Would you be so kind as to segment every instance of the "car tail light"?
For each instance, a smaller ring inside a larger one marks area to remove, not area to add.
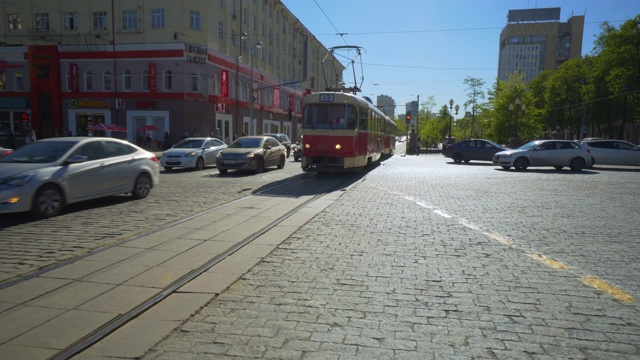
[[[160,160],[155,156],[154,156],[150,158],[150,160],[156,163]]]
[[[590,150],[591,149],[587,148],[586,151],[589,155],[590,154]]]

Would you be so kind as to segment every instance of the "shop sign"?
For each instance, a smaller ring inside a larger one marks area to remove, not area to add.
[[[80,108],[109,108],[108,103],[104,100],[84,100],[70,99],[68,103],[69,108],[73,109]]]
[[[157,109],[157,101],[149,101],[141,100],[136,102],[136,108],[139,109]]]
[[[221,70],[221,97],[226,98],[229,96],[229,87],[228,70]]]
[[[185,44],[185,55],[187,62],[190,62],[200,64],[206,64],[207,62],[208,51],[207,47],[199,46],[195,45]]]
[[[227,105],[223,103],[216,103],[215,107],[215,111],[218,113],[229,113],[229,110]]]
[[[280,92],[279,88],[274,88],[273,92],[274,102],[274,107],[279,108],[280,106]]]

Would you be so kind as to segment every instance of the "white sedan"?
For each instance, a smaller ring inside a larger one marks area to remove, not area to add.
[[[42,139],[21,147],[0,160],[0,214],[31,211],[38,218],[48,218],[58,215],[67,204],[124,193],[130,193],[134,199],[142,199],[148,196],[152,188],[159,184],[159,168],[155,154],[122,140],[112,138],[90,137],[62,137]]]
[[[582,143],[587,145],[591,151],[592,161],[592,166],[597,164],[602,165],[617,165],[640,166],[640,148],[639,146],[623,140],[610,140],[598,139],[596,140],[583,140]]]
[[[174,168],[178,167],[191,168],[198,170],[202,170],[207,166],[211,166],[216,164],[216,157],[218,153],[227,147],[227,144],[216,138],[202,137],[193,137],[184,139],[169,149],[164,152],[160,160],[160,164],[165,170],[170,171]]]
[[[538,140],[527,143],[516,149],[510,149],[496,153],[493,157],[493,164],[506,169],[513,167],[517,170],[524,170],[530,167],[538,167],[551,166],[558,170],[566,166],[570,167],[571,171],[580,171],[584,168],[590,166],[592,161],[590,151],[588,147],[575,141],[565,140]]]

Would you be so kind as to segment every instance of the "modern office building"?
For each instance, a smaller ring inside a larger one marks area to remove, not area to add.
[[[567,60],[581,57],[585,16],[571,16],[567,22],[560,22],[560,8],[537,8],[539,9],[509,10],[507,24],[501,32],[500,37],[498,76],[499,80],[507,80],[510,73],[519,72],[523,73],[526,84],[543,71],[556,69]]]
[[[252,134],[282,132],[298,138],[302,98],[306,93],[332,87],[325,79],[340,80],[344,67],[279,0],[78,0],[52,1],[43,0],[19,1],[0,0],[2,15],[0,19],[0,143],[4,143],[8,131],[13,131],[21,139],[32,127],[40,138],[62,134],[119,136],[135,142],[140,129],[148,129],[155,139],[161,139],[166,130],[174,143],[186,132],[192,136],[213,134],[226,141],[243,133]],[[115,124],[125,128],[125,132],[95,133],[87,128],[98,123]],[[329,77],[322,74],[338,74]]]
[[[390,118],[393,119],[395,116],[395,100],[391,97],[387,95],[378,95],[376,98],[376,106],[386,115]]]

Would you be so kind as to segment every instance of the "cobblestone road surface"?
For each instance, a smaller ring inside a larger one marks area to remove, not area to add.
[[[638,236],[640,232],[639,169],[597,168],[579,173],[540,168],[524,172],[506,171],[482,163],[456,165],[439,155],[424,156],[393,157],[368,174],[224,292],[148,353],[145,359],[440,359],[444,358],[593,359],[640,359],[640,249]]]

